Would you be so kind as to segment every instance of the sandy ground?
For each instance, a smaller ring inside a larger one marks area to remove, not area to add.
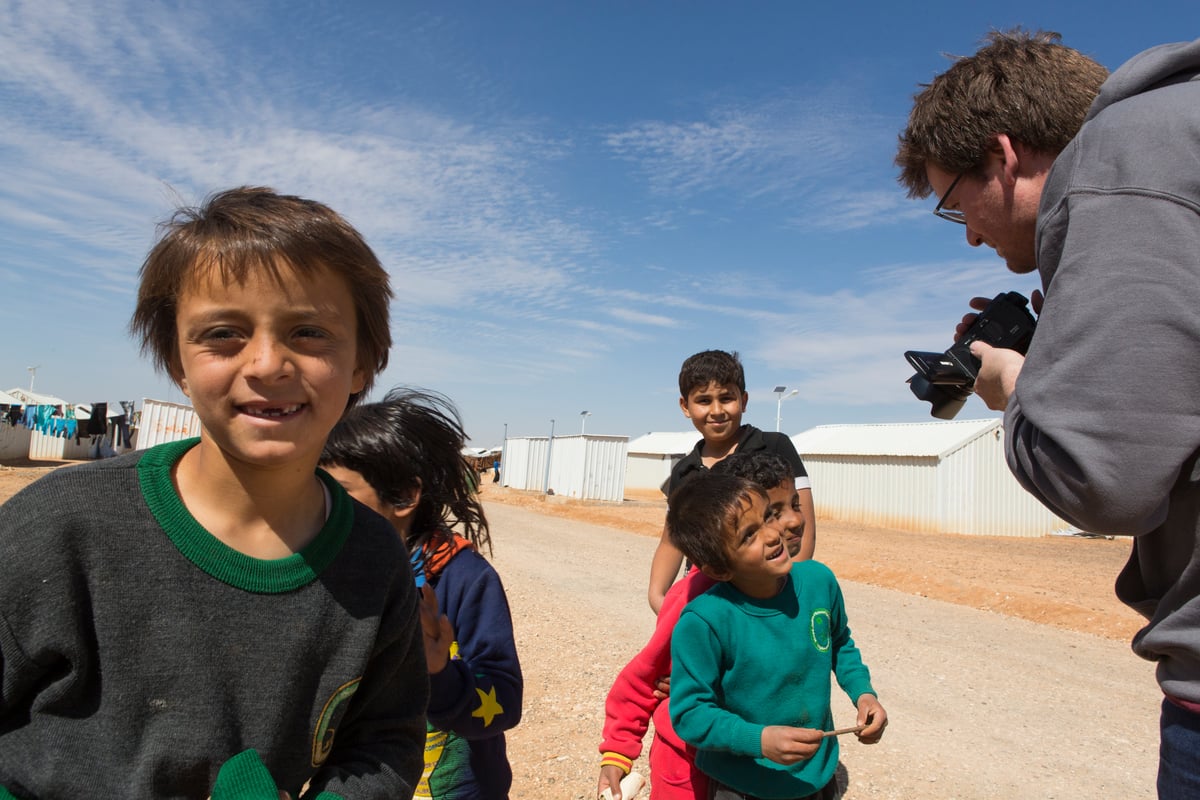
[[[1130,540],[1057,536],[1034,538],[990,537],[918,533],[854,525],[818,518],[816,557],[831,567],[841,580],[865,583],[1080,632],[1126,641],[1141,627],[1141,618],[1115,599],[1113,580],[1129,555]],[[654,538],[661,534],[666,504],[658,491],[629,492],[624,503],[587,503],[528,492],[521,492],[483,483],[486,501],[519,506],[542,514],[611,527]],[[639,567],[649,579],[649,561]]]
[[[839,772],[845,798],[1020,800],[1027,798],[1153,798],[1160,695],[1151,665],[1133,656],[1121,631],[1137,625],[1108,594],[1111,579],[1124,557],[1125,543],[1082,539],[1022,540],[910,535],[888,530],[860,530],[821,522],[816,554],[856,579],[841,578],[852,630],[891,721],[882,743],[869,747],[843,736]],[[594,798],[604,698],[615,674],[644,643],[654,623],[645,599],[645,582],[660,520],[651,507],[622,509],[620,516],[644,516],[640,533],[573,519],[578,514],[605,519],[615,510],[513,495],[484,488],[496,548],[494,561],[507,586],[526,680],[523,723],[508,737],[516,798]],[[854,710],[836,688],[833,707],[836,724],[851,724]],[[1017,609],[1041,621],[1018,618]],[[635,768],[646,773],[644,755]]]
[[[867,748],[844,736],[839,774],[848,798],[1149,798],[1153,796],[1159,696],[1150,665],[1132,656],[1126,643],[1140,622],[1112,596],[1112,581],[1128,554],[1128,541],[1066,537],[1031,539],[923,534],[853,526],[822,519],[818,526],[817,557],[831,566],[843,583],[851,624],[892,722],[882,743]],[[594,798],[604,698],[616,673],[646,640],[654,622],[644,596],[650,558],[663,521],[664,505],[653,493],[633,494],[622,504],[584,503],[503,489],[486,482],[481,486],[495,541],[494,561],[508,589],[526,680],[524,719],[509,738],[514,774],[513,799]],[[46,464],[0,466],[0,501],[55,466]],[[844,725],[854,714],[848,700],[840,696],[834,706],[836,722]],[[643,757],[636,768],[649,772]]]

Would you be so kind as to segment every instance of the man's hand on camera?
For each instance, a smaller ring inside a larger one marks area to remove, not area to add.
[[[960,322],[956,327],[954,337],[955,342],[959,341],[975,322],[979,315],[978,313],[968,313],[963,316]],[[1042,292],[1035,289],[1031,294],[1030,305],[1035,316],[1040,315],[1044,299]],[[993,298],[979,297],[973,297],[969,302],[970,307],[979,311],[983,311]]]
[[[971,353],[982,362],[973,390],[986,404],[989,409],[1003,411],[1015,389],[1015,383],[1025,360],[1024,356],[1013,350],[993,347],[986,343],[978,340],[970,344]]]

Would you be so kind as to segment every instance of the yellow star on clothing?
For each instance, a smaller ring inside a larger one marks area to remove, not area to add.
[[[472,716],[482,718],[484,722],[484,727],[488,727],[492,722],[494,717],[503,713],[503,709],[497,700],[495,687],[493,686],[486,694],[482,689],[476,688],[476,691],[480,698],[480,706],[472,712]]]

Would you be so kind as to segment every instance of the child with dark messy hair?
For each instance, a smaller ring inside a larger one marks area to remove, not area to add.
[[[751,797],[832,800],[836,795],[837,742],[830,707],[831,673],[857,708],[857,737],[864,743],[875,743],[882,735],[888,719],[850,634],[840,588],[830,569],[815,561],[792,562],[765,492],[746,478],[709,472],[690,480],[671,496],[667,526],[679,550],[718,584],[685,606],[672,635],[671,720],[679,737],[696,748],[695,765],[710,778],[709,797],[718,800]]]
[[[418,584],[422,584],[422,624],[431,689],[424,774],[414,797],[441,800],[507,800],[513,774],[506,755],[505,733],[521,720],[523,681],[514,639],[511,615],[501,579],[481,551],[491,551],[488,523],[472,484],[473,470],[462,456],[465,435],[452,403],[438,394],[397,388],[379,402],[353,407],[330,433],[320,463],[353,497],[381,514],[410,549]]]

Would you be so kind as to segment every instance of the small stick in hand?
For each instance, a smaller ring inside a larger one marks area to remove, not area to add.
[[[856,726],[838,729],[823,732],[822,737],[824,738],[852,733],[858,733],[864,730],[868,726],[864,725],[858,725]]]

